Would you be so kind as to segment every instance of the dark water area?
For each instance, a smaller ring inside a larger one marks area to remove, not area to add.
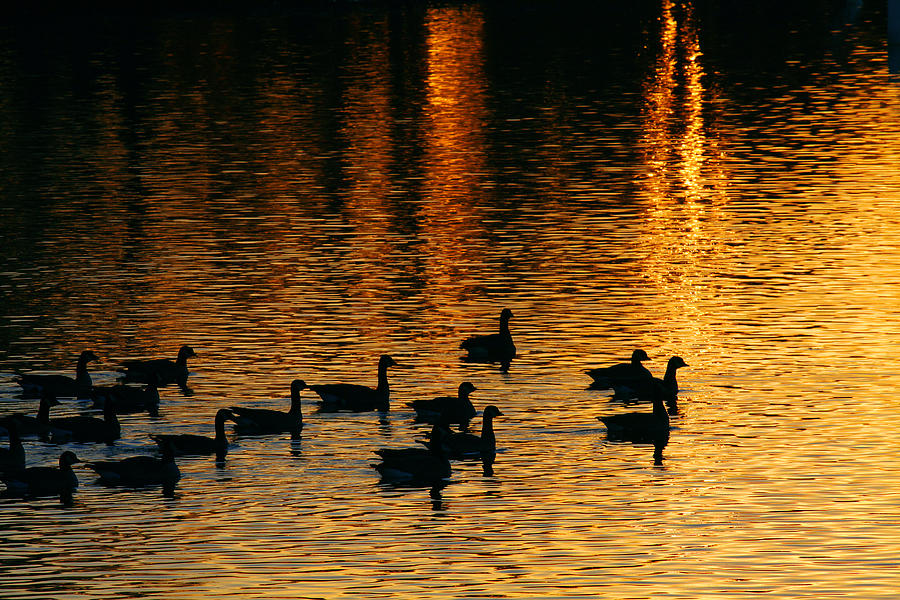
[[[212,434],[216,410],[236,405],[287,410],[291,381],[375,385],[378,356],[391,354],[389,412],[318,413],[316,393],[303,390],[303,435],[247,435],[226,427],[231,447],[223,464],[208,456],[177,457],[181,479],[171,497],[157,488],[108,488],[81,463],[73,502],[0,494],[0,596],[11,598],[402,598],[496,597],[596,598],[893,598],[900,584],[894,416],[900,364],[894,349],[900,329],[900,87],[890,68],[885,5],[862,2],[661,2],[632,3],[311,3],[91,5],[78,11],[44,3],[7,12],[0,35],[0,416],[37,413],[38,403],[16,384],[21,373],[74,374],[76,359],[87,348],[101,358],[88,366],[94,384],[112,385],[126,359],[172,357],[184,343],[195,350],[186,387],[161,387],[159,414],[120,414],[122,437],[111,445],[25,438],[27,466],[53,466],[65,449],[87,462],[158,454],[150,434]],[[496,405],[497,455],[491,472],[476,460],[453,460],[451,477],[439,488],[389,485],[374,468],[377,449],[416,447],[432,427],[416,420],[410,401],[454,394],[462,381],[473,382],[477,432],[487,405]],[[639,347],[657,378],[675,354],[686,360],[667,447],[611,440],[598,417],[651,409],[590,388],[586,369],[625,361]],[[518,353],[508,367],[462,360],[461,342],[473,333],[492,333],[505,306]],[[100,415],[89,401],[63,397],[51,416]]]

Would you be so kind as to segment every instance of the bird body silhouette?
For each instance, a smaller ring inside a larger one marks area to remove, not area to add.
[[[591,387],[599,389],[609,389],[618,386],[634,385],[642,380],[652,378],[652,373],[641,363],[650,359],[643,349],[635,349],[632,354],[631,361],[610,366],[591,369],[585,371],[593,380]]]
[[[492,419],[503,414],[495,405],[489,405],[484,409],[483,414],[482,430],[480,435],[468,432],[450,432],[438,424],[432,430],[431,439],[423,443],[429,448],[439,442],[442,446],[442,452],[451,458],[476,458],[496,453],[496,439]],[[440,429],[439,441],[435,443],[435,433],[436,429]]]
[[[175,456],[190,455],[206,455],[215,454],[218,461],[224,460],[228,450],[228,441],[225,431],[225,420],[234,420],[235,416],[232,411],[227,409],[219,409],[216,414],[214,423],[215,431],[215,438],[193,434],[153,434],[149,436],[156,442],[161,451],[169,444]]]
[[[469,382],[464,382],[459,385],[457,397],[448,396],[431,399],[416,400],[407,404],[416,411],[418,421],[431,422],[439,422],[449,424],[459,424],[466,427],[468,423],[476,414],[476,409],[469,398],[470,394],[476,390],[475,386]]]
[[[0,421],[0,425],[6,428],[9,438],[9,448],[0,448],[0,473],[23,470],[25,467],[25,451],[21,439],[17,423],[13,417],[6,417]]]
[[[233,413],[231,418],[235,423],[235,428],[238,432],[246,435],[269,434],[288,432],[299,432],[303,425],[301,399],[300,392],[307,387],[304,381],[296,379],[291,382],[291,402],[288,412],[271,409],[233,406],[229,409]]]
[[[75,416],[55,418],[50,419],[49,425],[52,439],[55,443],[78,442],[87,442],[111,444],[121,436],[121,428],[116,413],[114,400],[108,399],[104,406],[102,419],[88,416]]]
[[[78,479],[72,468],[73,464],[80,462],[76,455],[70,451],[65,451],[60,455],[57,467],[38,466],[0,475],[0,479],[6,484],[8,495],[36,497],[51,496],[59,496],[64,503],[70,503],[72,499],[72,493],[78,486]]]
[[[451,466],[440,442],[441,433],[437,432],[437,439],[432,447],[426,448],[382,449],[374,451],[381,459],[380,463],[372,465],[379,473],[384,481],[392,483],[433,485],[451,475]]]
[[[390,392],[387,374],[388,368],[398,366],[394,359],[388,355],[382,355],[379,359],[377,377],[377,386],[373,388],[362,385],[344,383],[311,385],[306,387],[318,394],[321,399],[319,406],[320,412],[334,412],[343,411],[362,412],[375,410],[380,411],[389,411]]]
[[[189,374],[187,360],[197,355],[190,346],[182,345],[179,350],[175,362],[170,359],[128,360],[122,362],[122,368],[118,370],[123,373],[125,382],[150,383],[153,375],[157,377],[157,385],[164,386],[174,383],[185,387]]]
[[[87,363],[100,360],[92,351],[87,350],[80,353],[76,368],[76,374],[74,378],[68,376],[56,374],[21,374],[16,379],[17,383],[22,387],[25,397],[40,397],[44,394],[48,394],[54,397],[65,397],[84,398],[89,397],[92,384],[92,379],[87,369]]]
[[[162,485],[164,494],[171,495],[182,474],[174,460],[174,452],[170,444],[163,444],[162,456],[160,458],[149,456],[135,456],[115,461],[100,461],[87,463],[86,466],[98,474],[100,484],[110,486],[140,487],[156,485]]]
[[[509,308],[505,308],[501,311],[499,333],[471,336],[460,344],[460,348],[467,351],[467,359],[477,361],[499,361],[507,363],[516,357],[516,347],[513,341],[509,327],[509,320],[514,316]]]

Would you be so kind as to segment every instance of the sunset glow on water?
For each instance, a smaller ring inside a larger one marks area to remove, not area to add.
[[[774,11],[663,0],[639,6],[569,10],[480,3],[330,6],[286,12],[168,14],[94,21],[80,29],[51,18],[1,26],[0,85],[0,415],[37,413],[37,399],[23,398],[15,376],[32,371],[73,375],[79,352],[91,348],[102,360],[89,365],[95,384],[112,384],[123,359],[174,356],[183,343],[195,348],[187,390],[161,388],[160,416],[121,414],[122,436],[113,446],[24,440],[28,466],[53,465],[64,448],[88,462],[157,452],[150,433],[212,434],[215,410],[235,405],[287,409],[291,381],[376,385],[378,356],[391,354],[389,413],[316,413],[316,394],[305,390],[303,435],[236,436],[223,466],[206,456],[178,458],[182,476],[173,499],[151,489],[107,489],[82,465],[72,507],[53,499],[0,498],[0,596],[7,598],[753,598],[894,598],[900,585],[894,413],[900,368],[895,349],[900,329],[900,103],[896,75],[889,74],[885,14],[873,6]],[[499,406],[495,473],[486,476],[480,461],[456,461],[446,488],[392,486],[378,480],[376,449],[418,447],[432,426],[416,422],[409,401],[454,394],[463,380],[475,384],[474,407]],[[626,361],[636,347],[647,351],[650,371],[661,378],[669,356],[683,356],[678,409],[661,464],[654,464],[653,445],[610,442],[598,416],[651,409],[614,400],[609,391],[588,389],[587,369]],[[519,354],[509,367],[464,361],[458,344],[472,334],[495,332],[504,306]],[[52,416],[86,414],[91,402],[64,399]]]

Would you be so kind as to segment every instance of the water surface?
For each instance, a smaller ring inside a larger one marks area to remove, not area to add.
[[[104,359],[92,367],[95,383],[111,383],[121,359],[174,355],[182,343],[194,347],[189,393],[164,387],[160,417],[124,415],[122,439],[113,446],[67,444],[84,460],[155,452],[148,433],[211,433],[215,409],[236,404],[286,408],[290,381],[374,383],[378,355],[389,352],[403,367],[391,370],[392,410],[384,414],[316,414],[314,396],[305,391],[303,436],[235,437],[224,467],[205,457],[179,459],[183,476],[174,499],[151,490],[105,489],[82,467],[73,507],[50,499],[0,499],[2,595],[9,598],[192,598],[701,597],[892,598],[900,586],[894,414],[900,366],[894,350],[900,325],[899,99],[888,65],[884,14],[875,6],[808,2],[793,10],[770,4],[725,8],[664,0],[632,7],[578,8],[562,14],[540,4],[328,5],[290,12],[238,11],[24,20],[5,26],[0,47],[0,290],[0,413],[37,411],[13,381],[18,371],[72,372],[80,350],[91,349]],[[427,431],[405,403],[451,393],[466,379],[476,384],[475,406],[498,405],[498,457],[491,477],[475,462],[455,463],[450,484],[439,492],[381,484],[372,466],[377,448],[413,446]],[[662,464],[654,464],[652,446],[608,442],[597,416],[650,408],[623,405],[588,387],[584,369],[624,360],[639,346],[659,376],[669,355],[682,355],[680,407]],[[519,355],[508,369],[460,361],[459,341],[473,333],[494,331],[502,307],[510,307]],[[62,448],[28,439],[28,464],[54,464]],[[53,413],[78,415],[88,404],[69,399]]]

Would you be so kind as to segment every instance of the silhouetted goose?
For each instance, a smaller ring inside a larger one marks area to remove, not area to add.
[[[229,409],[218,409],[215,418],[215,438],[192,434],[155,434],[149,435],[163,451],[165,445],[169,445],[176,456],[188,455],[204,455],[215,454],[218,461],[224,460],[228,450],[228,440],[225,433],[225,420],[234,420],[234,414]]]
[[[102,443],[111,444],[120,437],[121,433],[120,425],[116,415],[115,404],[114,400],[108,399],[104,406],[102,419],[88,416],[75,416],[55,418],[50,419],[50,428],[53,443],[77,442]]]
[[[655,394],[652,399],[653,408],[651,413],[629,413],[607,416],[597,418],[607,426],[607,435],[609,439],[637,442],[651,442],[659,444],[668,440],[670,424],[668,414],[661,394]]]
[[[585,371],[593,380],[591,387],[599,389],[606,389],[629,385],[639,381],[652,378],[652,373],[641,364],[644,361],[650,360],[645,351],[640,348],[633,351],[630,363],[623,363],[605,367],[590,369]]]
[[[103,485],[112,486],[141,487],[155,485],[162,485],[164,494],[171,494],[181,476],[180,471],[174,459],[174,452],[170,444],[163,444],[161,458],[146,456],[135,456],[116,461],[102,461],[86,463],[86,466],[95,471],[101,478],[97,481]]]
[[[468,354],[467,359],[482,361],[500,361],[507,363],[516,356],[516,347],[513,342],[508,323],[513,316],[511,309],[505,308],[501,312],[499,333],[493,334],[472,336],[461,343],[460,348],[466,350]]]
[[[382,463],[372,465],[380,474],[385,481],[397,483],[417,483],[430,484],[450,476],[451,472],[450,462],[444,453],[441,441],[441,431],[435,432],[437,438],[431,448],[380,449],[374,452],[382,458]]]
[[[427,400],[416,400],[407,404],[417,412],[417,419],[426,422],[440,422],[450,424],[457,423],[464,426],[476,415],[476,410],[469,398],[470,394],[477,390],[471,382],[464,382],[459,385],[457,397],[446,396]]]
[[[9,448],[0,448],[0,473],[21,470],[25,468],[25,451],[20,436],[16,420],[10,416],[0,420],[0,424],[7,429],[9,438]]]
[[[150,383],[151,374],[156,374],[158,385],[163,386],[173,383],[185,386],[189,375],[187,364],[188,359],[196,356],[194,349],[184,344],[179,350],[175,361],[168,359],[130,360],[121,362],[124,368],[118,370],[124,373],[126,381],[144,383]]]
[[[655,397],[659,396],[667,404],[669,414],[677,414],[677,396],[678,392],[677,369],[688,366],[681,356],[673,356],[668,360],[666,371],[662,379],[653,377],[632,382],[628,385],[614,387],[616,397],[623,399],[632,398],[642,401],[652,402]]]
[[[17,414],[11,416],[16,422],[20,436],[33,436],[31,435],[44,436],[49,432],[50,424],[50,408],[61,404],[58,400],[48,392],[44,392],[40,401],[37,416],[35,417]]]
[[[335,384],[313,385],[307,387],[319,395],[321,399],[319,404],[321,412],[353,411],[360,412],[376,410],[381,411],[389,411],[390,392],[387,375],[387,369],[398,365],[389,355],[382,355],[379,360],[377,385],[374,389],[363,385],[339,383]]]
[[[22,374],[17,377],[18,384],[23,388],[23,392],[26,397],[40,397],[43,392],[58,397],[73,397],[78,398],[89,397],[92,381],[91,377],[87,369],[87,363],[100,360],[92,351],[86,350],[81,353],[76,366],[76,374],[74,378],[65,375],[49,374]]]
[[[300,392],[307,387],[304,381],[298,379],[291,381],[291,401],[290,408],[287,412],[269,409],[234,406],[229,408],[233,414],[232,419],[238,432],[245,435],[270,434],[289,432],[298,432],[303,426],[301,401]]]
[[[93,386],[91,393],[94,408],[103,408],[107,399],[113,399],[117,414],[122,414],[146,411],[152,416],[158,416],[158,411],[160,399],[158,388],[158,376],[152,372],[149,377],[149,383],[144,387],[138,387],[131,385],[119,384],[111,386]]]
[[[445,453],[452,458],[475,458],[485,455],[490,455],[496,453],[496,440],[493,425],[493,418],[503,415],[495,405],[489,405],[484,409],[481,435],[465,432],[453,432],[441,431],[440,439]],[[432,439],[424,443],[429,448],[433,447],[435,429],[432,429]],[[437,424],[436,429],[441,427]]]
[[[61,454],[57,467],[30,467],[16,472],[0,475],[0,479],[7,485],[7,494],[36,497],[49,496],[59,496],[63,502],[71,502],[73,491],[78,487],[78,480],[72,468],[73,464],[80,462],[76,455],[70,451],[66,451]]]

